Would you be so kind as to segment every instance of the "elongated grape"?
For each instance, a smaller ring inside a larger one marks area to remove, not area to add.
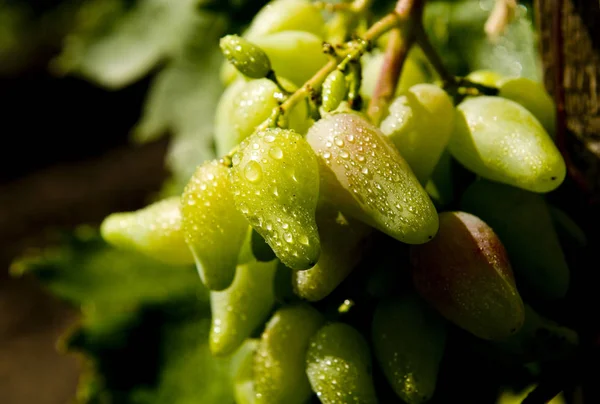
[[[273,286],[273,281],[277,264],[276,260],[267,263],[253,262],[237,267],[235,278],[230,287],[222,291],[211,291],[210,296],[212,319],[212,324],[209,337],[210,349],[213,355],[220,356],[225,356],[235,351],[265,319],[269,313],[275,301]]]
[[[439,312],[449,320],[480,338],[490,340],[500,340],[516,333],[523,324],[524,316],[523,302],[517,290],[508,257],[502,244],[491,228],[479,218],[464,212],[445,212],[440,214],[440,228],[436,237],[428,243],[417,246],[411,246],[411,262],[414,285],[419,294]]]
[[[220,39],[220,46],[223,53],[228,61],[233,64],[236,69],[246,76],[251,78],[258,79],[265,77],[271,72],[271,64],[269,59],[265,52],[260,48],[252,43],[241,37],[236,35],[228,35]]]
[[[419,84],[413,86],[404,94],[396,98],[389,107],[389,114],[380,125],[381,131],[391,139],[403,158],[407,161],[418,180],[425,186],[442,154],[452,134],[454,122],[454,105],[446,92],[434,84]]]
[[[199,166],[186,186],[181,199],[182,227],[186,242],[195,259],[200,276],[204,284],[211,290],[222,290],[228,287],[233,281],[238,258],[248,227],[248,222],[241,213],[235,209],[229,176],[229,169],[214,159]]]
[[[235,354],[240,356],[236,365],[234,377],[234,396],[236,404],[255,404],[254,377],[254,370],[253,372],[254,357],[258,343],[258,339],[247,339],[240,348],[240,352]]]
[[[276,129],[267,129],[253,135],[241,143],[239,151],[233,156],[231,175],[235,204],[256,230],[265,240],[284,264],[293,269],[307,269],[315,265],[320,253],[320,242],[315,217],[319,191],[319,174],[316,156],[305,140],[298,134],[290,130]]]
[[[153,258],[167,263],[178,264],[193,264],[194,259],[185,242],[181,221],[180,202],[180,197],[172,197],[154,203],[134,212],[114,213],[105,218],[101,225],[100,230],[103,239],[116,247],[138,251]]]
[[[425,243],[436,234],[438,226],[437,213],[431,200],[403,158],[381,131],[360,115],[353,113],[340,113],[323,118],[314,124],[309,131],[306,138],[318,156],[321,169],[321,188],[323,196],[328,199],[343,212],[355,217],[391,236],[400,241],[411,244]]]
[[[309,348],[306,355],[306,371],[312,388],[316,393],[322,404],[377,403],[377,399],[371,375],[371,359],[368,344],[359,332],[349,325],[337,322],[325,325],[311,338]]]
[[[242,80],[231,85],[222,95],[218,105],[215,117],[215,138],[218,155],[226,155],[237,145],[253,133],[257,127],[270,117],[274,109],[277,108],[283,95],[275,83],[267,79],[259,79],[246,82]],[[307,112],[305,103],[298,103],[286,116],[289,127],[303,134],[308,129]],[[295,87],[284,79],[283,82],[289,91]]]
[[[569,270],[546,203],[541,195],[491,181],[479,180],[472,184],[464,193],[461,202],[461,208],[479,217],[491,226],[502,241],[508,252],[512,266],[518,279],[540,298],[547,299],[557,299],[565,296],[569,285]]]
[[[536,118],[526,109],[515,102],[501,97],[481,96],[462,101],[457,107],[455,129],[448,146],[451,153],[462,165],[482,177],[535,192],[544,193],[556,189],[565,178],[566,169],[564,160],[550,137]]]
[[[324,319],[321,314],[310,306],[303,304],[284,306],[276,312],[268,323],[261,337],[254,360],[254,369],[256,400],[256,404],[303,404],[313,394],[306,373],[306,355],[309,345],[310,338],[316,333],[323,323]]]
[[[301,86],[308,80],[321,68],[326,64],[328,60],[327,56],[323,51],[323,43],[321,38],[311,33],[303,31],[293,31],[289,30],[258,37],[253,40],[255,44],[264,50],[271,62],[271,65],[276,74],[289,80],[297,86]]]
[[[444,321],[440,316],[429,308],[420,298],[412,294],[401,298],[393,298],[382,301],[378,304],[373,318],[372,331],[372,338],[375,356],[386,378],[398,396],[405,402],[409,404],[425,403],[432,397],[436,387],[439,368],[445,348],[446,332]]]
[[[408,90],[412,86],[417,84],[430,82],[431,79],[429,75],[418,62],[414,48],[405,60],[396,90],[395,95],[399,96]],[[360,91],[361,96],[367,100],[371,98],[375,90],[377,83],[384,61],[385,56],[383,52],[375,52],[364,57],[361,62],[363,66],[363,76]]]
[[[339,70],[335,70],[328,75],[322,86],[322,106],[325,111],[329,112],[337,108],[347,95],[348,90],[345,75]]]
[[[324,31],[325,21],[319,9],[309,0],[275,0],[270,2],[255,15],[250,26],[243,35],[251,40],[270,34],[283,31],[298,30],[308,32],[322,38]]]
[[[366,250],[367,237],[371,232],[369,227],[360,222],[345,216],[330,204],[322,203],[317,210],[316,217],[321,243],[321,254],[316,265],[307,271],[294,271],[293,276],[294,291],[299,296],[310,301],[317,301],[323,299],[333,291],[350,273],[359,263]]]
[[[543,84],[524,77],[506,78],[500,81],[499,86],[499,96],[509,99],[518,103],[524,107],[533,114],[551,136],[555,135],[555,126],[556,112],[554,102],[546,90]]]

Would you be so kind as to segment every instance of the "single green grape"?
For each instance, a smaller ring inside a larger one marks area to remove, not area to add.
[[[527,109],[513,101],[498,96],[480,96],[463,101],[457,108],[455,128],[448,145],[450,152],[462,165],[482,177],[535,192],[544,193],[556,189],[563,181],[566,175],[566,168],[564,160],[551,138],[539,122]]]
[[[239,150],[232,158],[231,178],[235,204],[256,230],[265,240],[284,264],[293,269],[307,269],[315,265],[320,255],[320,242],[315,218],[315,214],[319,193],[319,170],[316,156],[304,138],[294,131],[281,129],[266,129],[251,136],[241,143]]]
[[[380,301],[374,313],[372,328],[372,338],[375,356],[387,380],[397,395],[408,404],[417,404],[426,402],[433,396],[436,386],[440,364],[444,353],[446,337],[446,331],[444,320],[427,306],[425,302],[415,295],[411,294],[406,296],[387,299]]]
[[[306,356],[306,371],[311,385],[322,404],[378,403],[371,373],[372,366],[368,343],[358,331],[349,325],[338,322],[328,324],[322,327],[318,331],[310,340],[310,344]]]
[[[417,178],[423,186],[427,183],[449,140],[453,130],[454,122],[454,106],[452,101],[444,90],[433,84],[418,84],[409,88],[407,92],[395,99],[389,107],[389,114],[382,122],[380,126],[381,131],[391,139],[402,156],[408,163]]]
[[[254,17],[249,28],[245,31],[244,35],[247,39],[252,40],[266,35],[284,31],[291,31],[296,30],[308,32],[322,38],[324,33],[325,22],[320,10],[310,0],[273,0],[260,10]]]
[[[253,133],[259,125],[268,119],[279,105],[284,96],[275,83],[267,79],[259,79],[249,81],[239,80],[226,89],[219,101],[215,117],[215,136],[217,155],[226,155],[237,145]],[[305,103],[299,103],[286,115],[288,127],[300,133],[305,133],[309,124]],[[286,90],[293,90],[296,88],[284,79]]]
[[[304,404],[313,393],[306,373],[306,356],[310,339],[318,330],[324,322],[324,318],[317,310],[306,304],[296,304],[283,307],[277,311],[269,321],[261,337],[254,360],[254,378],[256,397],[256,404]]]
[[[548,207],[542,195],[487,180],[478,180],[469,186],[462,196],[461,208],[479,217],[492,227],[501,240],[509,255],[512,266],[518,280],[528,287],[538,298],[550,300],[564,297],[568,291],[570,274]]]
[[[464,212],[442,212],[440,216],[440,228],[436,237],[429,243],[411,246],[411,261],[413,280],[417,292],[440,313],[449,320],[480,338],[490,340],[501,340],[515,334],[523,324],[524,318],[523,302],[516,287],[513,274],[506,251],[497,236],[487,224],[477,217]]]
[[[195,259],[200,276],[204,284],[211,290],[222,290],[228,287],[233,280],[238,259],[248,228],[248,222],[240,212],[236,210],[231,189],[231,183],[229,177],[229,169],[215,160],[206,162],[198,167],[186,186],[181,198],[182,227],[185,240]]]
[[[210,291],[212,322],[209,339],[210,350],[214,356],[225,356],[235,351],[267,317],[275,301],[274,292],[272,285],[277,265],[277,260],[265,263],[255,261],[237,267],[233,283],[226,289],[222,291]]]
[[[251,103],[248,105],[250,112],[255,109],[259,111],[259,117],[255,121],[253,118],[248,126],[243,119],[238,123],[235,118],[234,111],[236,107],[245,98],[251,99],[253,93],[263,94],[267,88],[249,93],[245,91],[249,82],[242,78],[237,78],[225,90],[221,95],[217,104],[214,119],[214,135],[216,150],[216,154],[220,156],[226,155],[232,148],[253,132],[255,127],[264,121],[269,115],[268,108],[263,108]],[[263,103],[276,106],[277,102],[275,98],[271,101],[271,97],[276,93],[271,93],[270,97],[263,99]],[[251,129],[247,129],[250,125]]]
[[[524,107],[533,114],[551,136],[555,137],[556,111],[555,105],[553,100],[546,90],[543,84],[524,77],[512,78],[502,79],[499,84],[499,96],[509,99],[518,103]]]
[[[270,60],[264,51],[259,47],[239,36],[235,35],[228,35],[220,39],[220,47],[227,60],[241,73],[250,78],[258,79],[266,77],[272,70]]]
[[[322,89],[322,106],[325,111],[330,112],[337,108],[346,97],[348,92],[348,89],[345,76],[341,71],[336,69],[328,75],[323,84]]]
[[[289,30],[275,33],[255,38],[254,43],[262,49],[267,55],[271,62],[271,66],[276,74],[289,80],[297,86],[301,86],[307,81],[328,62],[328,57],[323,51],[323,43],[321,38],[309,32],[299,30],[295,31]]]
[[[309,301],[317,301],[321,300],[330,294],[351,272],[359,263],[365,252],[371,228],[356,220],[345,216],[329,203],[321,203],[316,212],[316,218],[321,244],[321,254],[316,265],[305,271],[294,271],[292,280],[295,293],[299,296]]]
[[[100,227],[100,233],[105,241],[119,248],[134,250],[161,261],[173,264],[191,264],[195,260],[185,242],[182,226],[182,219],[180,209],[180,200],[178,196],[161,200],[134,212],[114,213],[105,218]]]
[[[338,113],[321,119],[314,124],[309,131],[306,138],[318,156],[321,169],[321,188],[323,196],[345,213],[358,219],[403,242],[410,244],[418,244],[427,242],[436,234],[438,227],[438,215],[431,200],[406,162],[386,136],[365,118],[355,113]]]

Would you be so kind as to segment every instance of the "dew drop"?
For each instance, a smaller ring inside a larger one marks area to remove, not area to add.
[[[331,153],[329,152],[325,152],[324,154],[323,152],[323,156],[326,160],[327,159],[331,158]]]
[[[344,144],[343,140],[339,138],[335,138],[335,141],[334,141],[337,146],[340,147],[344,146]]]
[[[259,182],[262,178],[262,170],[259,164],[255,161],[251,161],[245,166],[244,170],[244,174],[247,180],[251,181],[252,182]]]
[[[283,152],[280,148],[276,147],[272,147],[269,151],[269,154],[272,158],[280,160],[283,156]]]
[[[284,240],[289,243],[292,243],[293,239],[293,237],[291,233],[285,233],[284,236]]]

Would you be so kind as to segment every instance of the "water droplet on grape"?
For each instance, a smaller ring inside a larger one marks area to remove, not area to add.
[[[262,170],[260,166],[257,162],[252,160],[252,161],[248,162],[248,163],[244,169],[244,174],[247,180],[251,181],[252,182],[259,182],[262,178]]]

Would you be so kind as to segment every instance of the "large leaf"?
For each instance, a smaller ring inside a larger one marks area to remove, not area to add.
[[[180,52],[182,38],[186,38],[202,15],[196,6],[197,0],[94,0],[82,6],[79,12],[78,27],[68,37],[62,53],[55,63],[55,68],[64,73],[74,73],[105,87],[113,89],[121,88],[144,76],[161,60],[175,56]]]
[[[94,229],[84,228],[75,235],[69,236],[60,247],[54,247],[28,255],[16,261],[11,268],[14,275],[32,273],[56,295],[83,309],[80,323],[65,336],[61,344],[67,350],[83,353],[87,370],[79,385],[78,397],[80,402],[141,403],[233,403],[230,358],[216,359],[211,356],[207,345],[210,322],[210,310],[207,291],[202,285],[194,267],[188,266],[181,267],[166,265],[132,252],[117,250],[104,243]]]

